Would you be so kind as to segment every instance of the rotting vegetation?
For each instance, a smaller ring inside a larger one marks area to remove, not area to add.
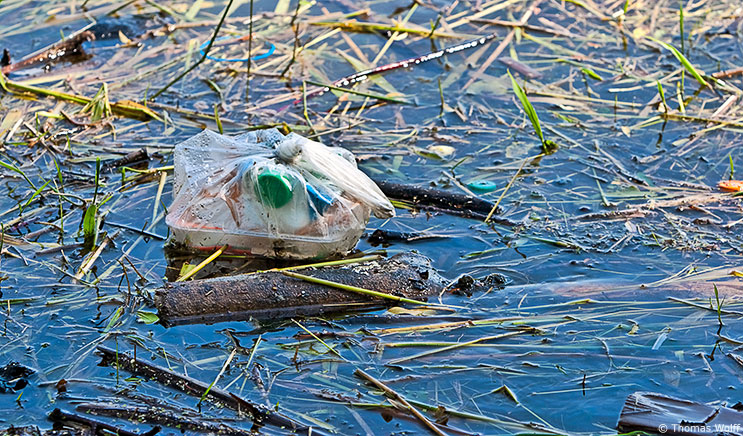
[[[265,423],[260,414],[273,409],[300,428],[338,434],[441,433],[445,434],[576,433],[613,434],[625,397],[640,389],[703,402],[739,402],[743,336],[739,278],[743,274],[740,194],[718,191],[718,181],[740,178],[743,10],[738,1],[510,0],[467,2],[199,2],[29,2],[8,0],[0,4],[0,42],[12,63],[79,31],[95,34],[80,43],[86,56],[48,57],[2,76],[0,100],[0,304],[4,330],[0,339],[0,367],[16,360],[29,369],[22,382],[0,379],[0,427],[30,424],[48,428],[45,416],[56,409],[141,434],[158,425],[180,425],[198,431],[241,431],[263,421],[262,434],[283,434],[280,424]],[[368,233],[381,229],[386,238],[363,240],[357,248],[367,254],[421,251],[447,279],[501,272],[513,281],[507,288],[442,294],[438,302],[457,309],[398,305],[386,310],[342,316],[165,328],[157,324],[152,292],[166,281],[215,276],[285,266],[218,253],[206,262],[163,247],[168,231],[163,221],[170,199],[173,144],[205,128],[231,133],[271,126],[348,148],[356,154],[361,168],[377,180],[435,188],[476,197],[494,206],[489,221],[484,213],[456,216],[397,200],[399,217],[391,221],[371,220]],[[346,85],[342,77],[431,53],[492,34],[491,41]],[[117,356],[143,359],[201,387],[181,394],[129,365],[116,364]],[[212,388],[238,407],[236,412],[207,393]],[[239,398],[260,407],[246,420]],[[92,416],[90,411],[113,410],[112,403],[122,410],[115,416]],[[98,346],[110,367],[98,367]]]

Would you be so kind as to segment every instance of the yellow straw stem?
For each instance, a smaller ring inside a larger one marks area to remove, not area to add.
[[[433,304],[421,301],[398,296],[349,285],[347,285],[297,273],[282,271],[282,274],[291,277],[301,279],[308,282],[319,284],[364,295],[405,303],[438,307],[445,307],[450,308],[451,306]]]
[[[187,280],[193,276],[210,263],[222,254],[227,247],[227,245],[224,245],[214,253],[204,260],[191,270],[182,276],[177,279],[176,282],[181,282]]]

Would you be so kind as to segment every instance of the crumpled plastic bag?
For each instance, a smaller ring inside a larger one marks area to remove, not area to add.
[[[192,248],[210,250],[227,244],[230,251],[270,257],[293,258],[321,258],[346,253],[355,247],[365,228],[371,213],[380,218],[394,217],[394,207],[373,181],[357,168],[353,154],[345,149],[326,146],[293,133],[285,136],[276,129],[265,129],[230,137],[206,130],[175,146],[175,168],[174,199],[166,218],[176,242]]]

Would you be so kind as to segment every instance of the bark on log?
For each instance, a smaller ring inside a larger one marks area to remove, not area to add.
[[[265,272],[200,280],[170,283],[156,292],[155,301],[161,321],[167,326],[191,323],[211,323],[226,320],[255,319],[272,319],[302,315],[317,315],[326,313],[365,309],[386,305],[388,301],[287,277],[280,272]],[[322,279],[418,300],[423,300],[442,291],[447,282],[431,265],[430,259],[416,253],[403,253],[384,260],[300,272]]]
[[[628,396],[620,416],[617,428],[622,432],[641,431],[671,435],[700,436],[720,435],[733,436],[743,436],[743,412],[737,409],[720,406],[713,406],[701,403],[670,397],[659,393],[643,392],[636,392]]]

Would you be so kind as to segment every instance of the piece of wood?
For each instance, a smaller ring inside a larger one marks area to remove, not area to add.
[[[315,428],[306,426],[288,417],[265,406],[251,402],[215,386],[210,387],[205,383],[187,376],[177,374],[166,368],[101,345],[96,350],[103,357],[102,366],[113,366],[117,365],[119,369],[150,379],[155,380],[161,384],[196,397],[201,397],[208,390],[206,399],[224,406],[240,413],[248,414],[255,425],[271,425],[297,434],[323,436],[327,434]]]
[[[6,74],[28,68],[42,66],[46,64],[57,62],[61,60],[84,59],[88,57],[83,49],[82,43],[95,40],[95,36],[93,32],[85,30],[76,33],[64,40],[56,43],[41,51],[28,56],[16,63],[12,63],[2,66],[1,73]]]
[[[16,427],[12,426],[5,429],[0,430],[0,435],[5,436],[42,436],[42,434],[38,427],[34,426],[30,426]]]
[[[227,436],[255,436],[254,432],[237,428],[221,423],[213,423],[194,416],[189,416],[160,407],[146,406],[137,406],[115,403],[84,403],[77,406],[75,410],[93,415],[124,419],[138,423],[157,424],[178,429],[182,431],[190,431],[207,434]]]
[[[445,432],[437,427],[437,426],[414,407],[402,396],[394,390],[379,380],[362,370],[357,368],[354,373],[356,375],[370,382],[378,388],[384,391],[385,395],[401,404],[403,409],[405,409],[418,419],[426,427],[435,434],[439,436],[447,436]]]
[[[109,161],[102,165],[103,170],[118,168],[122,166],[129,166],[135,164],[142,163],[150,158],[149,157],[146,148],[141,148],[141,149],[133,151],[120,158],[110,161]]]
[[[157,426],[146,432],[141,433],[137,433],[122,429],[106,423],[95,420],[79,415],[63,411],[57,407],[49,414],[48,418],[58,424],[74,424],[73,430],[78,426],[87,427],[93,435],[106,432],[120,436],[153,436],[161,431],[161,427]]]
[[[628,396],[621,413],[617,427],[621,432],[644,431],[669,435],[702,436],[718,435],[735,436],[743,436],[743,411],[718,405],[712,405],[675,398],[658,393],[646,392],[636,392]]]
[[[365,309],[384,306],[388,301],[288,277],[278,270],[259,273],[247,274],[210,279],[171,283],[156,291],[155,302],[161,321],[167,326],[190,323],[207,323],[254,318],[259,319],[273,319],[303,315],[317,315],[326,313]],[[430,259],[415,253],[401,253],[391,258],[335,267],[302,270],[304,274],[322,279],[390,294],[416,300],[439,294],[447,283],[432,266]]]
[[[493,203],[479,198],[462,194],[458,194],[434,188],[395,183],[376,179],[372,180],[376,183],[385,195],[391,198],[410,202],[416,205],[436,207],[445,210],[452,210],[466,212],[473,212],[486,215],[493,208]]]
[[[428,187],[395,183],[372,178],[375,183],[385,195],[391,199],[407,202],[420,209],[438,211],[464,217],[482,220],[489,214],[495,203],[476,197]],[[502,225],[515,226],[514,222],[506,218],[492,216],[491,221]]]

